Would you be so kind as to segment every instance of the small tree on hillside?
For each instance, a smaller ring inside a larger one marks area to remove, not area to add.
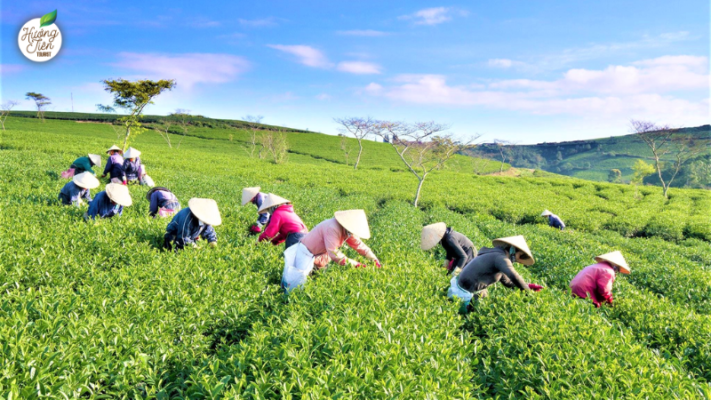
[[[387,134],[392,138],[390,144],[411,173],[418,179],[418,183],[413,204],[417,208],[423,185],[429,173],[436,169],[442,168],[449,159],[457,153],[470,146],[479,136],[464,142],[456,140],[449,134],[443,134],[449,127],[445,125],[432,122],[410,124],[398,122],[390,122],[384,121],[373,125],[373,132],[377,135],[383,137]]]
[[[96,108],[98,112],[107,113],[114,113],[116,112],[115,108],[109,105],[96,104]]]
[[[346,165],[350,164],[349,163],[350,156],[352,152],[353,148],[351,145],[349,145],[348,141],[345,135],[341,134],[340,137],[341,135],[340,147],[344,154],[345,162]]]
[[[10,114],[11,111],[19,102],[10,100],[0,105],[0,123],[2,127],[3,132],[5,129],[5,122],[7,118]]]
[[[363,150],[363,139],[364,139],[373,132],[373,128],[376,122],[369,117],[363,118],[349,117],[351,118],[336,118],[333,120],[344,127],[339,130],[343,133],[348,133],[354,137],[357,141],[359,146],[359,150],[354,165],[354,169],[357,169],[360,161]]]
[[[122,79],[115,80],[104,80],[105,90],[114,96],[114,106],[126,109],[129,114],[118,119],[125,128],[123,150],[125,151],[128,147],[130,138],[139,135],[144,129],[140,121],[143,111],[147,105],[153,104],[153,99],[165,90],[170,90],[175,87],[175,80],[161,80],[157,81],[147,80],[130,81]]]
[[[608,174],[608,181],[612,183],[617,183],[621,182],[621,171],[618,169],[611,169]]]
[[[643,184],[644,178],[654,173],[656,168],[653,165],[649,164],[642,160],[638,159],[632,168],[633,172],[633,176],[630,183],[635,185],[639,185]]]
[[[252,115],[243,116],[243,120],[248,123],[247,124],[250,129],[249,143],[247,151],[251,157],[255,157],[254,156],[256,149],[260,142],[257,132],[260,127],[262,121],[265,116],[259,115],[256,116]],[[259,154],[261,159],[262,152],[261,148]]]
[[[45,96],[40,93],[32,92],[26,92],[26,99],[34,101],[37,109],[37,117],[44,123],[44,115],[47,106],[51,105],[51,99]]]
[[[176,118],[178,127],[179,126],[182,133],[180,140],[175,148],[179,148],[182,143],[183,139],[188,135],[190,127],[190,119],[191,117],[190,112],[192,111],[185,109],[176,109],[176,111],[170,115],[175,118]]]
[[[264,157],[271,154],[274,164],[280,164],[285,163],[288,159],[288,143],[286,134],[281,131],[277,132],[270,130],[264,130],[259,138],[260,144],[264,150]]]
[[[172,145],[169,134],[170,134],[170,128],[172,127],[173,123],[170,119],[166,119],[161,122],[161,124],[154,129],[167,143],[170,149],[171,147],[172,149]]]
[[[663,189],[663,196],[668,199],[668,191],[673,181],[679,172],[683,164],[689,159],[697,155],[698,151],[692,149],[688,144],[691,137],[675,135],[676,130],[666,125],[657,125],[651,122],[632,120],[631,123],[633,133],[645,143],[652,152],[655,165],[654,165]],[[661,158],[666,155],[671,155],[674,159],[670,170],[671,176],[665,182],[662,171],[664,167]]]
[[[502,172],[505,164],[506,159],[511,157],[511,152],[512,146],[516,144],[516,143],[506,140],[499,139],[494,139],[494,143],[496,146],[501,158],[500,173]]]

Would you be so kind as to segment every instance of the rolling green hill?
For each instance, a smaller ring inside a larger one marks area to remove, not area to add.
[[[649,163],[653,162],[649,148],[634,135],[621,136],[597,139],[552,143],[542,143],[534,145],[516,145],[507,147],[507,159],[514,167],[535,168],[583,179],[605,182],[611,169],[620,169],[623,181],[629,181],[632,176],[632,165],[640,158]],[[701,152],[698,158],[686,164],[673,186],[704,187],[711,187],[711,175],[707,172],[700,180],[690,176],[691,164],[703,162],[705,167],[711,166],[711,126],[705,125],[700,127],[679,129],[677,135],[694,137],[693,145]],[[497,147],[491,144],[483,144],[470,154],[496,160],[501,159]],[[658,177],[650,176],[644,182],[651,184],[658,184]],[[673,162],[672,156],[668,155],[663,159]]]
[[[102,152],[117,140],[114,131],[107,125],[11,117],[0,135],[0,300],[0,397],[16,399],[522,399],[711,399],[711,191],[673,188],[665,200],[659,187],[635,187],[559,176],[476,176],[467,166],[432,172],[418,208],[410,205],[417,180],[392,164],[374,142],[367,168],[357,169],[326,158],[341,138],[298,132],[289,137],[305,153],[292,153],[285,165],[247,156],[236,131],[230,141],[228,129],[199,130],[171,150],[157,133],[143,132],[133,143],[156,184],[169,187],[185,207],[192,196],[216,199],[224,223],[215,228],[219,244],[173,253],[160,250],[168,220],[148,217],[147,186],[128,185],[134,202],[120,217],[84,223],[84,208],[57,205],[57,193],[67,181],[59,176],[78,155]],[[257,241],[246,229],[257,218],[254,206],[239,206],[242,187],[257,186],[293,201],[294,208],[310,229],[339,209],[365,209],[373,237],[366,241],[383,263],[382,269],[333,265],[310,276],[305,288],[285,297],[280,289],[283,247]],[[515,266],[525,280],[545,286],[539,293],[525,292],[495,285],[467,316],[458,314],[459,305],[446,297],[450,278],[442,267],[443,249],[425,252],[420,249],[421,226],[442,220],[471,239],[478,249],[500,236],[524,235],[536,261],[531,267]],[[613,250],[622,250],[633,272],[614,281],[614,306],[594,307],[589,301],[571,298],[568,284],[580,269],[594,262],[592,257]],[[565,232],[550,228],[539,215],[544,207],[552,210],[568,223]]]

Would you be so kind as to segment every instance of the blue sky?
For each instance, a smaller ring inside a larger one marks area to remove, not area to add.
[[[483,140],[504,139],[526,144],[627,134],[630,119],[643,119],[680,126],[709,124],[709,1],[703,0],[665,2],[635,1],[370,1],[342,2],[338,1],[186,2],[179,1],[113,2],[71,0],[3,2],[0,8],[0,92],[3,101],[20,100],[20,109],[31,109],[32,103],[23,99],[26,91],[38,91],[52,98],[54,111],[70,111],[72,93],[75,111],[94,112],[96,103],[110,103],[99,81],[108,78],[175,78],[179,87],[159,97],[146,113],[163,115],[180,107],[209,117],[239,119],[247,114],[263,115],[266,123],[336,133],[335,117],[368,116],[380,119],[412,121],[433,120],[451,125],[451,131],[462,137],[483,133]],[[61,53],[48,63],[34,63],[24,58],[17,46],[17,34],[24,23],[56,9],[63,40]]]

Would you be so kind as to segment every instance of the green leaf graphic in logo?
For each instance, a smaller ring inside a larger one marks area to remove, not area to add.
[[[54,11],[45,15],[41,17],[40,24],[40,28],[51,25],[56,21],[57,11],[58,10],[54,10]]]

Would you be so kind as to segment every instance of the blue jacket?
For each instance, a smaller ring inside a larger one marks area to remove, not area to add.
[[[82,188],[78,186],[72,181],[71,181],[64,185],[60,192],[59,197],[63,205],[74,205],[79,206],[79,202],[83,197],[89,204],[92,200],[89,190]]]
[[[166,233],[164,237],[164,246],[170,249],[173,242],[177,249],[181,249],[186,245],[192,244],[201,237],[209,242],[216,242],[217,240],[215,231],[213,227],[209,225],[204,225],[200,226],[199,221],[192,213],[189,208],[185,208],[176,214],[166,228]]]
[[[155,190],[151,195],[150,199],[149,216],[155,216],[158,212],[161,207],[172,206],[167,208],[173,209],[179,208],[179,203],[177,197],[173,193],[161,190]],[[176,207],[170,205],[172,205],[178,206]]]
[[[129,159],[125,159],[123,163],[123,169],[128,181],[136,180],[140,178],[141,161],[140,158],[136,158],[132,163]]]
[[[94,219],[97,215],[101,218],[110,218],[116,215],[122,215],[123,207],[117,204],[113,204],[105,191],[101,191],[103,192],[99,192],[91,203],[87,212],[88,217]]]
[[[124,161],[123,157],[117,154],[113,154],[115,155],[110,156],[105,167],[103,175],[110,174],[110,178],[117,178],[121,180],[125,180],[125,174],[123,166]]]
[[[549,226],[553,227],[558,228],[561,230],[564,230],[565,226],[564,222],[556,215],[552,214],[548,216],[549,222]]]
[[[260,192],[255,197],[252,201],[257,207],[258,210],[262,205],[262,204],[265,199],[266,195]],[[266,225],[269,220],[269,213],[262,213],[261,215],[260,213],[257,222],[262,226]]]

